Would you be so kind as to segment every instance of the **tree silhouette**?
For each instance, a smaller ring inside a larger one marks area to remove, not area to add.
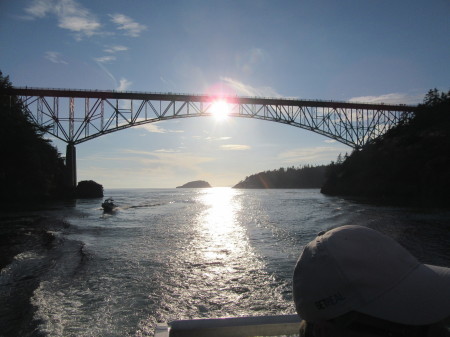
[[[432,89],[425,95],[424,102],[412,117],[390,130],[382,136],[369,143],[360,150],[355,151],[342,162],[331,165],[327,171],[327,179],[322,189],[323,193],[333,195],[343,195],[368,198],[387,203],[429,206],[449,207],[450,193],[450,93],[441,93],[436,89]]]
[[[280,168],[276,170],[260,172],[247,177],[234,186],[234,188],[319,188],[324,184],[326,166],[318,166],[314,167],[307,165],[297,168],[292,167],[286,168]]]
[[[0,153],[3,163],[0,167],[0,185],[3,191],[0,195],[1,201],[23,201],[33,199],[51,198],[61,194],[64,183],[64,177],[65,169],[64,162],[55,148],[43,136],[45,131],[32,122],[25,112],[20,100],[16,97],[11,96],[5,91],[12,87],[8,76],[4,76],[0,71]]]

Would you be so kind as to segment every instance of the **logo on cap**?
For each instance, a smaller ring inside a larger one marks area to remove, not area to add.
[[[334,294],[328,297],[327,297],[315,302],[315,304],[318,310],[323,310],[329,307],[329,306],[333,306],[345,300],[345,297],[344,297],[338,292]]]

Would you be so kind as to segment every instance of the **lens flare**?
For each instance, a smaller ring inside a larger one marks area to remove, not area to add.
[[[231,111],[231,107],[229,103],[228,103],[224,100],[217,100],[213,102],[212,102],[210,110],[212,115],[217,120],[222,120],[226,119],[229,115]]]

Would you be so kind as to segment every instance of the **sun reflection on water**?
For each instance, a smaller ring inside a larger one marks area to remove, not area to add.
[[[222,317],[248,315],[254,313],[259,315],[280,313],[280,303],[284,303],[280,289],[281,284],[271,275],[267,273],[265,264],[262,258],[253,247],[248,230],[248,221],[252,221],[247,205],[243,204],[243,192],[232,188],[210,188],[196,191],[193,206],[188,212],[193,212],[194,217],[186,226],[186,235],[182,240],[186,245],[173,256],[172,273],[162,284],[170,288],[172,292],[167,292],[165,296],[163,306],[169,308],[169,315],[174,314],[171,319],[207,317]]]
[[[206,244],[202,248],[205,259],[212,260],[220,260],[232,255],[239,255],[244,253],[248,250],[245,230],[237,221],[237,214],[241,209],[242,206],[237,197],[237,191],[230,188],[213,188],[204,191],[199,197],[200,201],[206,206],[206,210],[198,216],[198,222],[202,240]]]
[[[195,225],[196,236],[191,243],[188,252],[191,265],[189,292],[190,299],[197,303],[198,311],[197,315],[201,316],[205,313],[218,311],[223,315],[238,315],[240,308],[235,304],[246,302],[258,293],[257,287],[261,281],[261,274],[264,268],[261,262],[256,255],[249,241],[245,225],[240,222],[241,213],[245,211],[241,202],[240,191],[229,188],[213,188],[201,191],[198,197],[198,202],[203,205],[203,210],[198,213]]]

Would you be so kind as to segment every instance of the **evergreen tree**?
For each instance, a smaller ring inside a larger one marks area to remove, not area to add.
[[[438,207],[449,207],[450,195],[450,93],[441,93],[435,89],[431,89],[426,95],[422,104],[411,118],[393,128],[380,137],[364,146],[361,150],[355,151],[342,162],[331,165],[327,173],[327,179],[322,189],[323,193],[333,195],[343,195],[373,199],[387,203],[403,204]]]
[[[30,199],[37,199],[54,197],[62,192],[65,171],[64,162],[55,148],[43,136],[45,131],[32,122],[26,113],[19,99],[8,94],[7,90],[12,87],[8,76],[4,76],[0,71],[0,155],[3,163],[0,167],[0,185],[3,192],[0,196],[1,201],[22,201]]]
[[[317,166],[315,167],[307,165],[297,168],[292,167],[285,169],[284,167],[277,170],[261,172],[247,177],[242,181],[235,185],[234,188],[320,188],[324,182],[326,166]]]

